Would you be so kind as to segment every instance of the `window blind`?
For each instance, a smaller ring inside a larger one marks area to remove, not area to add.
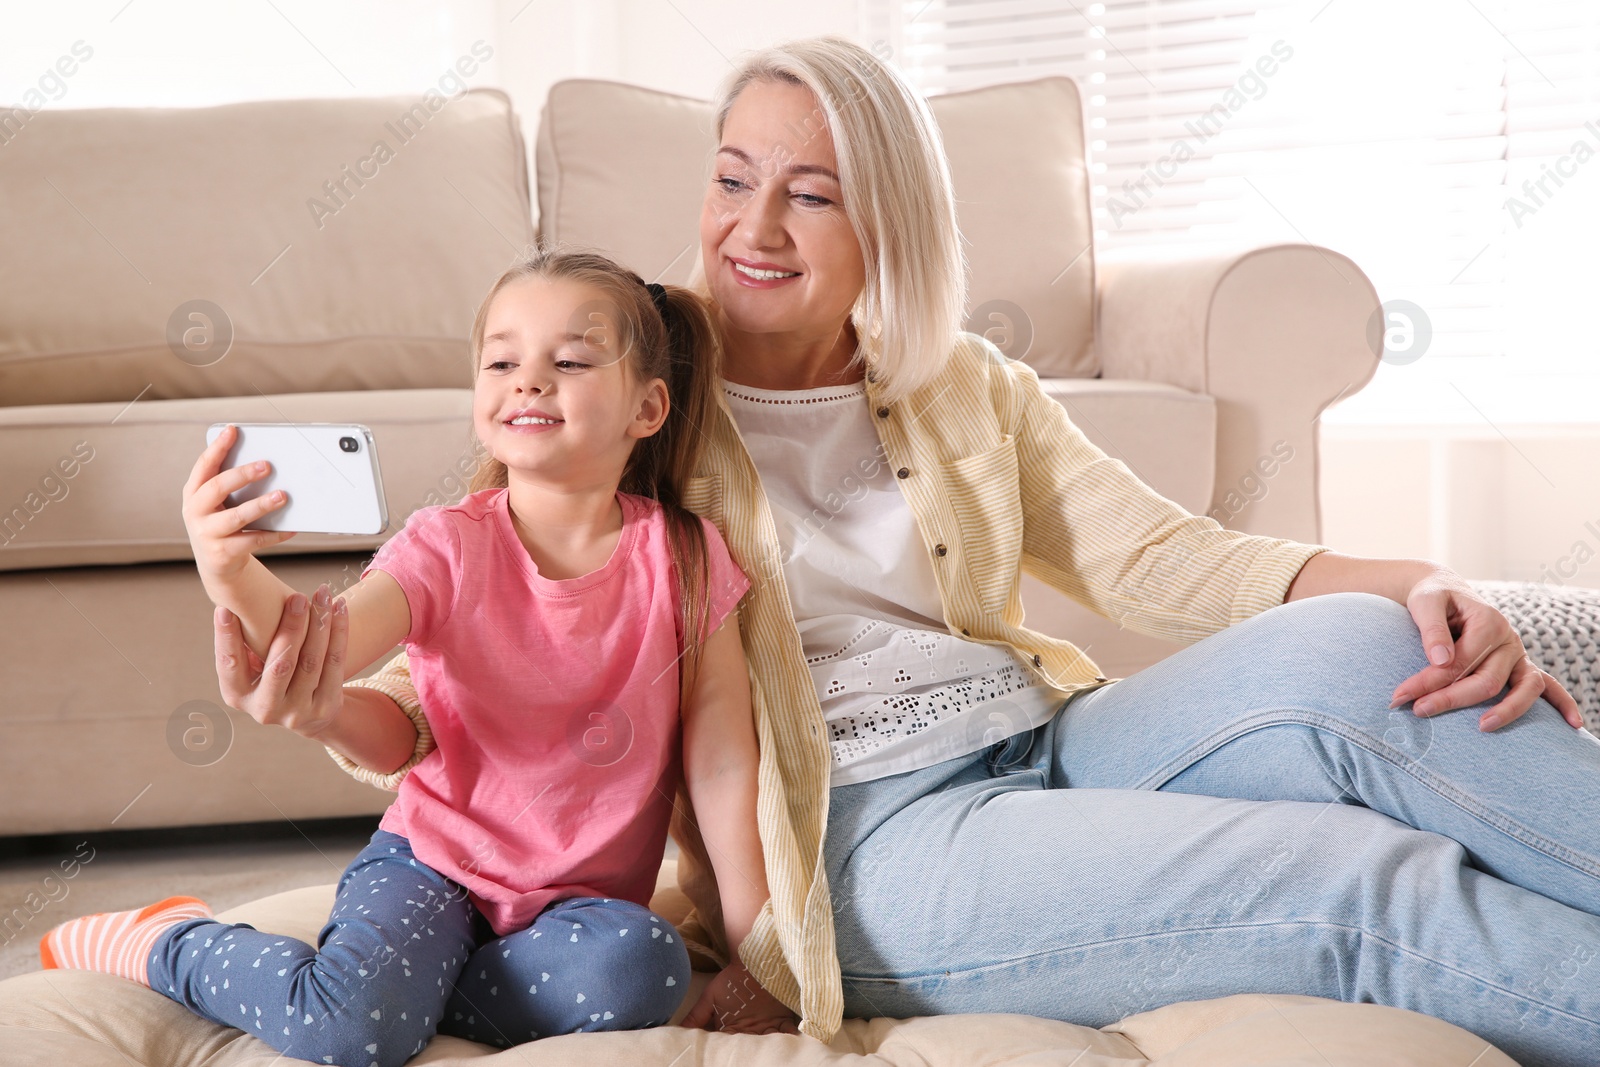
[[[1429,0],[1389,6],[1379,1],[1108,0],[1092,4],[1037,0],[863,0],[863,30],[917,87],[930,95],[1058,73],[1075,78],[1083,97],[1099,251],[1193,252],[1304,240],[1346,253],[1371,277],[1382,298],[1420,306],[1432,337],[1421,359],[1387,361],[1367,389],[1331,413],[1374,422],[1600,420],[1596,341],[1576,319],[1584,299],[1559,300],[1600,232],[1594,217],[1600,160],[1587,175],[1570,156],[1580,135],[1600,153],[1600,13],[1590,0]],[[1529,214],[1507,207],[1522,182],[1553,194]],[[1547,169],[1573,171],[1559,188]],[[1544,388],[1559,379],[1559,397]]]
[[[1596,249],[1600,246],[1600,6],[1586,0],[1525,0],[1500,6],[1508,49],[1505,69],[1507,166],[1502,215],[1505,227],[1504,322],[1508,360],[1517,373],[1506,382],[1523,407],[1561,412],[1573,407],[1587,408],[1591,419],[1600,420],[1600,345],[1593,324]]]

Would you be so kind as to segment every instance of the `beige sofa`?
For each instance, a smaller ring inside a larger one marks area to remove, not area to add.
[[[41,111],[4,146],[0,266],[0,602],[0,654],[8,700],[0,705],[0,805],[10,834],[310,818],[379,812],[388,798],[340,774],[317,746],[221,707],[212,662],[209,606],[194,572],[179,514],[180,488],[212,421],[356,421],[375,431],[394,530],[415,507],[456,498],[469,466],[467,335],[475,307],[493,276],[534,237],[522,141],[509,99],[497,91],[471,91],[450,99],[288,100],[189,110]],[[1109,259],[1094,252],[1080,101],[1071,81],[1055,78],[937,97],[972,267],[972,326],[1035,367],[1089,437],[1173,501],[1244,531],[1318,541],[1316,417],[1326,405],[1363,387],[1377,365],[1364,337],[1378,298],[1357,265],[1333,251],[1292,244],[1198,259]],[[550,91],[537,144],[540,230],[555,239],[606,248],[649,278],[685,281],[697,252],[697,219],[712,139],[708,103],[602,81],[563,81]],[[1023,590],[1032,627],[1071,638],[1111,677],[1127,676],[1179,647],[1120,627],[1029,577]],[[270,553],[273,569],[298,589],[351,584],[380,539],[301,535]]]
[[[522,142],[507,98],[475,90],[432,109],[420,100],[284,101],[185,111],[60,111],[36,115],[4,149],[6,193],[0,206],[0,452],[0,578],[8,743],[0,753],[0,792],[10,834],[325,816],[378,811],[390,797],[340,775],[318,747],[218,710],[207,605],[191,565],[178,512],[179,488],[213,420],[359,420],[375,430],[395,529],[413,508],[459,495],[468,455],[465,335],[482,290],[533,234]],[[1241,530],[1318,539],[1316,417],[1327,404],[1362,387],[1376,368],[1364,334],[1378,299],[1357,266],[1336,252],[1294,244],[1201,259],[1109,261],[1093,251],[1079,98],[1071,81],[1045,80],[937,98],[973,266],[973,326],[1037,368],[1089,437],[1171,499]],[[1408,1011],[1305,997],[1245,995],[1159,1007],[1098,1030],[1012,1015],[849,1022],[830,1048],[803,1038],[708,1035],[676,1029],[556,1038],[502,1053],[440,1037],[415,1062],[537,1064],[838,1063],[865,1054],[884,1064],[1265,1065],[1505,1065],[1513,1062],[1464,1030]],[[607,248],[650,278],[687,278],[710,135],[707,103],[604,82],[572,81],[551,90],[537,147],[541,231],[561,240]],[[251,1036],[202,1021],[134,984],[83,972],[34,972],[0,983],[0,1061],[13,1064],[261,1065],[286,1062]],[[1026,596],[1032,625],[1073,638],[1112,676],[1131,674],[1174,648],[1131,633],[1033,582]],[[298,588],[352,582],[378,540],[299,536],[275,553],[270,565]],[[260,900],[224,917],[312,940],[331,903],[331,885]],[[683,908],[668,864],[654,906],[672,918]]]

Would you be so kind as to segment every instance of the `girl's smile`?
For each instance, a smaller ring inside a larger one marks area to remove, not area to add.
[[[550,412],[536,408],[529,407],[514,411],[503,423],[514,432],[539,432],[552,429],[565,422]]]

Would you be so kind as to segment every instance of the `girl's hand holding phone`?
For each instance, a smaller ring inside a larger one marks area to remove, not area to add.
[[[237,426],[229,425],[202,451],[184,487],[182,513],[192,550],[203,580],[214,601],[218,600],[216,584],[223,586],[240,575],[257,550],[279,544],[294,536],[293,531],[245,530],[244,526],[283,506],[287,499],[281,489],[233,507],[224,506],[229,494],[270,475],[270,465],[265,461],[222,471],[222,464],[238,434]]]

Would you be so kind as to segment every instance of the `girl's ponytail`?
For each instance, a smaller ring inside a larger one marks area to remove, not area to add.
[[[699,518],[684,507],[681,493],[698,466],[715,410],[715,390],[720,387],[721,340],[703,299],[687,288],[666,284],[656,305],[666,328],[668,357],[666,380],[670,398],[669,414],[658,432],[634,446],[640,480],[650,480],[649,490],[633,490],[661,501],[667,517],[671,550],[679,582],[682,634],[681,697],[686,703],[693,690],[700,663],[700,635],[706,623],[709,575],[704,531]]]

